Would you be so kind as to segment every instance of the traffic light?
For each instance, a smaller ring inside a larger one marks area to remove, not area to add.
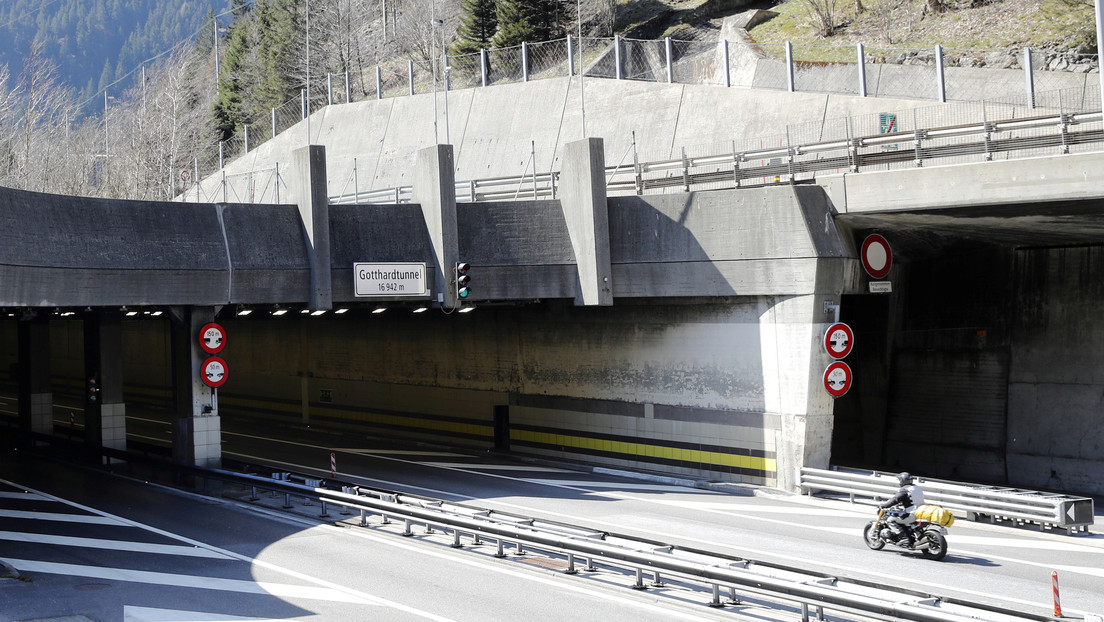
[[[469,273],[470,269],[470,264],[463,262],[457,262],[454,267],[454,280],[456,301],[458,305],[462,301],[466,299],[470,296],[472,290],[468,285],[471,280]]]
[[[88,389],[87,396],[89,404],[95,404],[98,402],[100,389],[98,387],[95,377],[90,377],[88,380]]]

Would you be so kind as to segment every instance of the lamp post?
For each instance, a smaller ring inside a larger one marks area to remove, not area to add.
[[[435,144],[439,144],[438,129],[437,88],[436,53],[437,36],[431,29],[431,67],[434,92],[433,102],[434,106],[434,118],[433,122],[434,130],[434,140]],[[435,18],[431,18],[431,26],[436,26],[442,24],[442,20]]]
[[[580,91],[581,114],[582,126],[582,137],[586,139],[585,104],[585,92],[584,85],[585,61],[583,53],[584,43],[582,36],[581,19],[581,0],[577,0],[577,17],[579,44],[579,53],[580,63],[579,69]]]
[[[446,132],[446,144],[450,144],[449,113],[448,105],[449,77],[449,68],[447,60],[447,49],[445,43],[444,21],[440,19],[433,19],[432,24],[440,29],[441,54],[441,61],[443,77],[444,104],[444,108]],[[436,77],[435,79],[435,106],[436,104]],[[434,67],[436,67],[436,60],[434,60]],[[435,121],[436,119],[436,109],[435,111]]]

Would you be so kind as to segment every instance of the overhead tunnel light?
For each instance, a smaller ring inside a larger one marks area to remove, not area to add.
[[[413,313],[417,314],[420,313],[426,312],[429,308],[430,307],[422,306],[413,309]]]
[[[473,306],[466,306],[459,309],[459,313],[468,313],[474,310],[476,308]]]
[[[280,316],[284,315],[289,312],[288,311],[287,309],[277,309],[273,311],[272,310],[272,315],[275,316]]]
[[[318,309],[320,310],[315,310],[311,312],[310,313],[311,316],[320,316],[326,313],[326,310],[322,309]]]
[[[237,315],[242,317],[250,315],[252,313],[252,309],[246,308],[244,308],[237,311]]]
[[[376,307],[372,312],[372,314],[378,314],[382,313],[386,311],[386,307]]]
[[[345,308],[338,308],[334,313],[339,315],[348,312],[349,309]]]

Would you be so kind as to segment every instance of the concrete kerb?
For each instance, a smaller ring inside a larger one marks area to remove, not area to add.
[[[23,577],[19,571],[2,560],[0,560],[0,579],[22,579]]]

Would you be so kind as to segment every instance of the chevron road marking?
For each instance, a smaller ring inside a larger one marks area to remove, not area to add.
[[[51,545],[89,548],[109,550],[219,559],[231,559],[216,551],[192,546],[168,545],[147,543],[108,539],[99,539],[18,532],[0,531],[0,540],[16,541]]]

